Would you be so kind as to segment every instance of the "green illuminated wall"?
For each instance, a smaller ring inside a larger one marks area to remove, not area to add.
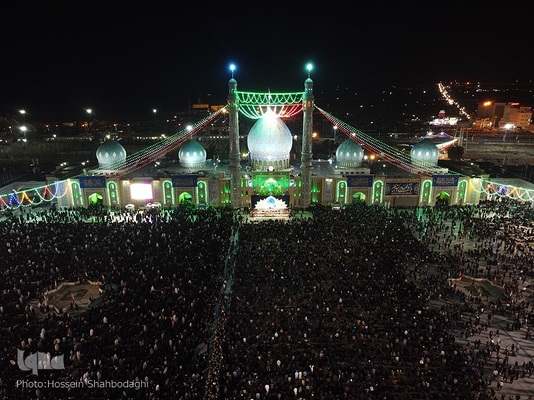
[[[75,207],[84,206],[83,202],[82,191],[78,182],[73,182],[71,186],[71,190],[72,202],[73,206]]]
[[[229,179],[225,179],[225,180],[220,181],[219,185],[220,193],[219,200],[220,198],[220,204],[223,205],[230,205],[231,203],[231,183]]]
[[[422,183],[419,203],[422,204],[427,205],[431,203],[432,184],[432,180],[426,180]]]
[[[321,199],[321,182],[316,180],[313,180],[311,186],[311,202],[314,203],[319,203]]]
[[[162,202],[164,206],[174,206],[175,204],[174,190],[172,186],[172,181],[166,179],[163,183],[163,200]]]
[[[372,203],[375,204],[382,204],[383,200],[384,184],[382,181],[378,180],[374,182],[373,186]]]
[[[266,196],[271,195],[283,195],[287,194],[289,187],[289,174],[272,174],[254,173],[253,176],[253,185],[254,189],[258,195]]]
[[[464,204],[466,200],[467,194],[468,183],[467,180],[460,180],[456,194],[456,204]]]
[[[208,202],[208,186],[206,182],[204,181],[198,181],[197,187],[198,191],[198,199],[197,199],[199,204],[204,204]]]
[[[336,197],[336,201],[342,203],[342,204],[346,204],[347,192],[348,187],[346,182],[344,181],[339,181],[337,184]]]
[[[107,183],[107,193],[108,205],[111,206],[116,206],[120,205],[120,200],[118,188],[117,184],[112,181]]]

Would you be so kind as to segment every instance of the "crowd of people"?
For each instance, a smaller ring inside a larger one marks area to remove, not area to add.
[[[206,367],[205,350],[209,338],[229,233],[233,222],[231,214],[205,210],[190,212],[170,211],[132,214],[127,211],[99,214],[96,222],[82,210],[50,211],[37,215],[22,214],[0,223],[3,240],[0,244],[3,264],[1,288],[0,327],[1,357],[7,364],[1,377],[0,394],[8,399],[119,398],[163,399],[174,398],[200,398],[204,382],[203,371]],[[70,315],[69,310],[60,314],[50,312],[45,315],[38,309],[28,306],[29,300],[37,297],[46,302],[46,293],[62,281],[99,281],[104,286],[115,285],[116,289],[103,292],[101,304],[78,316]],[[67,382],[111,381],[121,383],[146,382],[148,387],[137,390],[97,389],[87,387],[40,389],[17,386],[17,380],[39,379]],[[39,351],[64,356],[65,369],[61,371],[39,371],[39,378],[21,371],[16,366],[18,348],[27,355]]]
[[[40,213],[18,213],[1,221],[3,262],[0,315],[0,338],[4,372],[0,378],[0,396],[11,399],[129,398],[158,399],[457,399],[502,400],[509,379],[530,379],[534,365],[514,362],[518,344],[505,342],[486,314],[500,315],[510,321],[510,328],[528,333],[532,302],[524,288],[534,273],[531,253],[534,235],[534,212],[525,202],[487,201],[477,205],[389,209],[357,203],[338,211],[319,206],[285,220],[254,220],[228,209],[152,210],[141,214],[118,209],[90,213],[81,209],[50,210]],[[99,281],[104,288],[100,303],[79,314],[32,307],[29,300],[47,301],[46,293],[64,281]],[[26,356],[39,351],[64,356],[64,370],[40,371],[38,377],[17,369],[17,352],[20,348]],[[483,278],[503,291],[505,302],[461,291],[454,282],[463,277]],[[19,381],[50,380],[61,382],[138,382],[139,388],[29,387]]]

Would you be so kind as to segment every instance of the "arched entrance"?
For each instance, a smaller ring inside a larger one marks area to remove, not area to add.
[[[352,197],[352,201],[353,203],[358,202],[365,202],[366,198],[366,196],[365,194],[361,192],[356,192],[358,193],[354,193]]]
[[[269,178],[263,182],[258,191],[259,194],[267,196],[268,195],[277,195],[279,196],[284,194],[284,190],[283,188],[278,181],[272,178]]]
[[[450,194],[444,191],[441,191],[436,197],[436,205],[448,205],[450,204],[451,196]]]
[[[97,193],[94,193],[88,196],[88,206],[102,206],[104,201],[103,196]]]
[[[178,197],[179,204],[191,204],[193,199],[192,198],[191,194],[190,194],[187,192],[182,192],[184,193],[180,194],[179,199]]]

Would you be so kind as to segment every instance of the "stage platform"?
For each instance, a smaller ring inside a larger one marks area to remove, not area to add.
[[[252,210],[249,215],[250,220],[251,219],[289,219],[291,215],[291,213],[289,209],[286,209],[282,210]]]

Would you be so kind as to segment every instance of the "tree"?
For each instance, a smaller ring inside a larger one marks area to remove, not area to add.
[[[448,148],[448,155],[449,159],[456,161],[460,161],[462,158],[464,154],[464,147],[460,146],[453,146]]]

